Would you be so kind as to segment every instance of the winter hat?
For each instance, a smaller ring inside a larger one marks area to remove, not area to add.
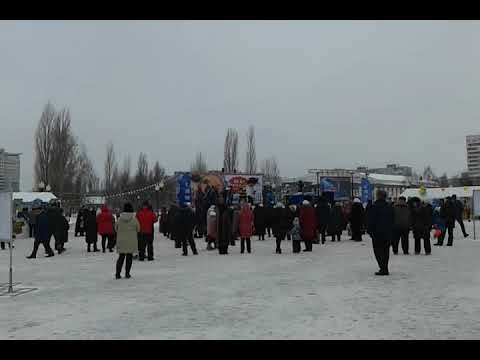
[[[302,204],[304,205],[308,205],[311,203],[307,200],[303,200]]]

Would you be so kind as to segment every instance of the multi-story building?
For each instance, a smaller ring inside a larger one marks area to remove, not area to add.
[[[7,153],[4,149],[0,148],[0,191],[8,191],[19,192],[20,184],[20,153]]]
[[[473,177],[480,177],[480,135],[467,135],[466,138],[467,160],[467,164],[469,175]]]

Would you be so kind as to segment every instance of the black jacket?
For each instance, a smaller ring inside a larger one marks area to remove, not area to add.
[[[413,209],[411,218],[412,222],[412,228],[415,233],[422,234],[431,230],[432,222],[432,214],[427,206],[423,205]]]
[[[194,228],[195,222],[195,217],[193,212],[190,208],[186,207],[181,207],[177,212],[175,216],[175,227],[177,230],[177,234],[180,239],[187,238],[192,234]]]
[[[61,220],[62,216],[60,212],[60,208],[56,207],[52,206],[54,207],[49,207],[46,212],[48,217],[49,228],[50,234],[56,234],[61,225]]]
[[[229,208],[224,205],[219,205],[216,210],[217,214],[217,219],[220,219],[217,222],[217,233],[219,247],[220,246],[228,247],[232,238],[232,232],[233,212]]]
[[[390,241],[393,229],[394,219],[393,207],[384,200],[378,200],[370,207],[368,214],[368,232],[374,240],[378,239],[379,240]]]
[[[287,209],[283,208],[276,208],[272,209],[272,227],[273,235],[276,237],[285,237],[286,231],[287,233],[290,229],[290,225],[288,216]]]
[[[316,208],[315,207],[315,212],[317,220],[317,223],[319,226],[324,225],[328,225],[330,221],[331,211],[330,207],[328,203],[324,201],[325,202],[319,202]]]
[[[94,211],[86,211],[85,214],[85,224],[86,240],[87,244],[96,243],[98,239],[97,232],[97,228],[96,215]]]
[[[445,201],[443,206],[442,206],[440,214],[441,216],[445,221],[447,227],[455,227],[455,223],[456,213],[455,204],[450,200],[446,201]]]
[[[355,201],[352,205],[352,209],[350,215],[350,221],[352,229],[353,230],[358,231],[362,230],[365,224],[365,212],[362,204],[360,203],[355,203]]]
[[[340,206],[334,206],[331,213],[328,226],[327,231],[329,235],[332,235],[341,233],[344,228],[345,224],[345,221],[342,210]]]
[[[261,235],[265,234],[265,230],[267,221],[266,216],[266,208],[264,207],[256,206],[253,212],[254,212],[254,224],[256,232],[256,234]]]

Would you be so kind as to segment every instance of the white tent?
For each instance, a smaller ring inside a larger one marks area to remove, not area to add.
[[[417,197],[423,200],[441,199],[449,196],[456,195],[457,198],[473,198],[473,190],[480,190],[480,186],[466,186],[464,187],[457,187],[435,188],[426,188],[425,194],[421,194],[420,188],[410,188],[405,190],[401,195],[407,198]]]
[[[13,200],[20,200],[24,203],[31,203],[36,200],[40,200],[43,202],[47,202],[47,203],[52,200],[56,200],[57,198],[53,193],[49,192],[14,192],[13,195]]]

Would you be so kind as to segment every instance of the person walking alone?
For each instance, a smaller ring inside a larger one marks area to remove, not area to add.
[[[100,215],[99,213],[96,219],[97,223],[98,233],[100,234],[101,238],[102,252],[105,253],[106,251],[106,247],[108,248],[109,252],[113,252],[113,248],[115,245],[115,230],[114,232],[115,224],[115,220],[112,213],[108,208],[106,204],[104,204],[101,209]]]
[[[409,255],[409,233],[411,225],[411,211],[406,202],[406,198],[401,195],[398,200],[394,206],[394,222],[392,242],[392,250],[395,255],[399,254],[398,253],[398,249],[400,241],[401,241],[402,250],[404,255]]]
[[[44,208],[42,208],[36,217],[36,221],[34,231],[34,247],[32,253],[26,258],[31,259],[36,258],[36,254],[41,243],[45,249],[46,257],[51,257],[55,255],[49,244],[50,237],[48,220],[48,216]]]
[[[389,275],[388,264],[391,239],[394,221],[394,216],[393,209],[390,204],[387,203],[386,198],[386,193],[379,189],[376,193],[376,200],[369,210],[368,215],[368,224],[367,231],[372,239],[374,253],[380,269],[375,275],[386,276],[384,275]]]
[[[154,237],[153,228],[158,219],[157,215],[153,212],[148,201],[145,201],[142,206],[142,209],[135,215],[140,225],[140,230],[138,236],[138,241],[139,261],[145,261],[146,249],[148,261],[154,261],[154,256],[153,243]]]
[[[248,253],[251,253],[251,238],[253,234],[254,226],[254,216],[249,204],[246,202],[242,204],[241,209],[239,215],[239,230],[241,242],[241,252],[243,255],[245,248],[245,244]]]
[[[470,235],[466,233],[464,224],[463,220],[464,210],[464,206],[462,202],[463,201],[457,200],[456,194],[452,195],[452,201],[454,205],[455,211],[455,221],[459,223],[463,234],[464,238],[466,238]]]
[[[454,235],[453,237],[455,225],[455,205],[451,198],[447,197],[444,202],[441,208],[440,213],[445,221],[446,229],[446,233],[448,230],[448,235],[447,246],[453,246]],[[443,243],[443,237],[442,239],[442,245]]]
[[[117,252],[119,256],[116,263],[116,273],[115,275],[116,279],[120,279],[124,262],[126,259],[125,277],[130,278],[131,277],[130,273],[133,260],[133,254],[138,248],[137,234],[140,230],[140,225],[134,214],[133,205],[127,202],[124,206],[123,211],[120,215],[115,225],[115,228],[117,236]]]

